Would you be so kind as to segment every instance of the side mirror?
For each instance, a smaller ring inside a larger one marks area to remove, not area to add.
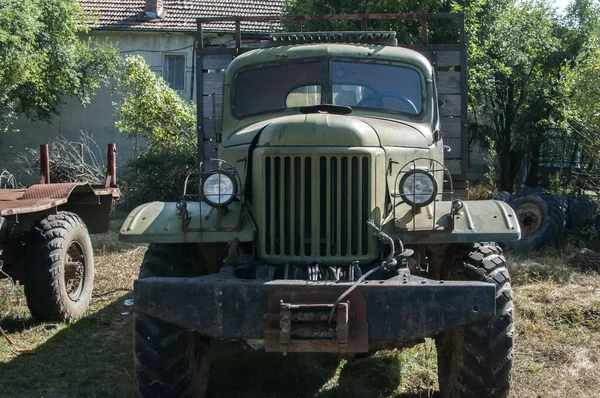
[[[443,134],[440,130],[436,129],[435,131],[434,129],[433,136],[434,142],[438,142],[439,141],[443,138]]]

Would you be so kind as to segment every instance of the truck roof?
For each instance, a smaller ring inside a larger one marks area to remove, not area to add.
[[[310,44],[298,44],[257,49],[245,53],[234,59],[227,69],[225,84],[230,84],[235,73],[234,72],[247,66],[272,62],[278,62],[330,56],[344,58],[366,59],[397,62],[412,65],[421,71],[426,79],[432,78],[432,66],[425,56],[416,51],[402,47],[371,44],[331,43],[312,43]]]

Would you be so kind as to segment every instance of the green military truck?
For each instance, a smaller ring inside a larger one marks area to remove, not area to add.
[[[409,347],[430,337],[436,340],[440,390],[443,397],[504,397],[508,395],[513,349],[513,307],[509,277],[502,251],[494,241],[519,240],[520,228],[513,209],[501,201],[464,201],[459,188],[466,179],[466,60],[462,14],[395,15],[329,15],[325,16],[209,18],[198,20],[198,94],[204,94],[203,63],[213,55],[234,58],[224,73],[222,97],[222,129],[211,136],[205,135],[205,108],[198,106],[199,172],[188,177],[180,201],[174,203],[152,202],[134,209],[126,220],[119,235],[124,241],[150,243],[135,284],[135,362],[139,389],[143,397],[206,396],[212,339],[238,341],[249,348],[271,352],[330,352],[363,357],[379,350]],[[241,29],[245,22],[296,20],[299,32],[267,34],[259,49],[242,48]],[[395,32],[367,31],[372,19],[422,21],[422,43],[411,48],[397,46]],[[235,48],[209,48],[203,46],[203,25],[229,22],[235,31]],[[461,42],[442,45],[428,43],[428,20],[455,20]],[[362,32],[301,32],[305,21],[320,20],[361,20]],[[204,154],[213,141],[217,144],[217,155],[209,158]]]

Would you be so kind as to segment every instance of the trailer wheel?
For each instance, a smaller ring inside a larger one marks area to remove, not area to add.
[[[62,321],[70,322],[83,316],[87,310],[92,295],[94,276],[94,261],[92,245],[86,226],[79,216],[73,213],[61,211],[42,220],[31,230],[25,245],[25,293],[28,306],[33,317],[41,320]]]
[[[209,352],[210,339],[172,324],[147,315],[134,312],[134,357],[139,393],[146,398],[173,397],[187,397],[204,398],[206,393],[210,363]],[[139,278],[154,277],[187,277],[205,274],[202,260],[195,249],[195,245],[183,244],[151,244],[146,253],[140,269]]]
[[[521,239],[517,241],[511,242],[510,246],[520,250],[535,250],[561,237],[564,232],[566,220],[566,201],[562,196],[553,194],[542,190],[527,189],[520,192],[516,195],[512,197],[508,203],[515,211],[521,228]]]
[[[510,385],[514,339],[512,292],[505,259],[499,246],[490,242],[453,246],[449,251],[447,259],[448,268],[444,273],[448,279],[486,282],[496,284],[496,315],[490,318],[443,332],[435,337],[438,361],[438,374],[441,396],[445,398],[487,397],[494,398],[508,396]]]

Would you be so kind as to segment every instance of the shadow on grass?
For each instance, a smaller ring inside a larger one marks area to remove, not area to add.
[[[1,322],[7,333],[21,333],[29,341],[45,341],[38,346],[35,355],[22,355],[0,364],[0,396],[5,397],[138,397],[133,366],[132,339],[132,315],[120,315],[132,309],[122,305],[125,298],[130,298],[130,293],[120,296],[106,307],[70,325],[40,324],[28,319],[6,319]],[[410,394],[396,394],[400,383],[401,363],[397,355],[370,358],[357,362],[343,360],[340,356],[331,354],[291,354],[286,357],[280,354],[267,353],[244,350],[233,344],[219,342],[214,345],[216,349],[209,385],[209,398],[257,398],[312,397],[316,398],[389,397],[415,398],[433,396],[429,390]]]
[[[24,318],[13,316],[6,316],[0,320],[0,326],[4,331],[6,333],[10,334],[15,333],[19,333],[32,328],[39,326],[44,326],[48,329],[52,328],[56,328],[56,324],[45,324],[32,318],[22,319]]]
[[[424,390],[415,393],[401,394],[396,393],[400,384],[401,364],[398,356],[375,357],[359,361],[346,361],[336,354],[290,354],[285,357],[281,354],[257,352],[224,345],[219,343],[212,366],[208,395],[211,398],[282,398],[286,397],[309,398],[395,397],[401,398],[434,397],[433,392]]]
[[[123,295],[104,308],[68,326],[51,324],[40,324],[30,320],[3,319],[2,325],[8,333],[23,332],[23,337],[32,342],[45,341],[37,347],[35,355],[20,355],[5,363],[0,363],[0,394],[4,397],[137,397],[132,361],[131,340],[131,315],[121,316],[122,312],[127,311],[121,304],[128,295]],[[54,330],[63,327],[58,331]]]

